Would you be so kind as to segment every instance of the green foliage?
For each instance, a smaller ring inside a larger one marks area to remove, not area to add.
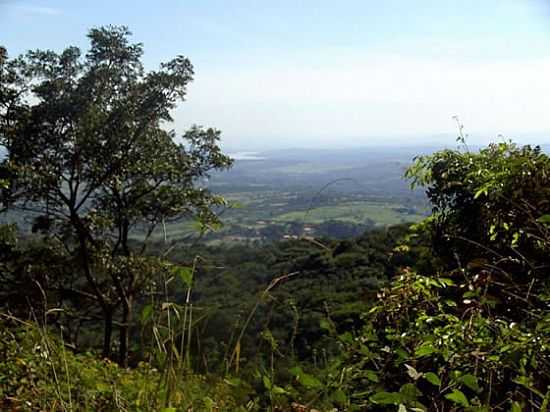
[[[350,385],[370,400],[381,399],[412,406],[395,395],[403,386],[412,384],[419,391],[413,402],[428,405],[443,405],[447,400],[465,407],[471,405],[495,405],[513,400],[522,404],[535,395],[534,404],[540,406],[544,399],[547,385],[550,381],[548,364],[549,332],[549,314],[544,314],[534,327],[529,321],[513,324],[505,321],[500,314],[494,313],[490,305],[483,304],[483,295],[470,299],[465,304],[463,297],[469,290],[458,280],[452,284],[446,279],[427,277],[406,270],[388,289],[380,292],[380,302],[369,312],[371,321],[351,344],[346,338],[346,355],[353,370]],[[377,380],[367,379],[377,369]],[[390,388],[395,388],[391,396],[386,394]],[[381,395],[379,387],[387,389]]]
[[[131,411],[174,410],[237,411],[246,401],[246,391],[236,389],[220,378],[201,376],[188,374],[178,382],[174,390],[172,406],[163,409],[162,405],[166,387],[159,385],[162,378],[160,372],[144,362],[131,369],[124,369],[107,360],[101,360],[91,353],[74,354],[60,339],[33,325],[12,320],[3,317],[0,321],[0,353],[11,362],[0,362],[0,409],[7,410],[33,411],[37,410],[60,411],[74,410],[83,411]]]
[[[446,150],[417,160],[407,173],[414,183],[427,186],[427,193],[434,206],[433,216],[415,229],[403,245],[395,249],[400,254],[423,253],[431,248],[438,258],[422,268],[428,272],[423,275],[414,269],[405,267],[389,286],[379,291],[377,304],[365,315],[366,325],[353,341],[344,338],[346,364],[351,368],[346,391],[358,400],[356,407],[362,410],[377,410],[372,404],[388,404],[423,410],[500,410],[505,407],[514,410],[544,410],[548,407],[550,330],[548,259],[550,240],[545,222],[550,206],[550,159],[538,148],[519,148],[511,144],[497,144],[475,153]],[[377,381],[368,378],[376,371]]]
[[[0,389],[8,407],[70,410],[72,405],[82,405],[89,410],[236,410],[325,410],[368,411],[547,411],[550,401],[550,280],[548,276],[550,240],[550,160],[537,148],[498,144],[477,152],[445,151],[419,159],[407,173],[416,183],[425,185],[434,207],[433,216],[415,225],[372,231],[355,239],[341,241],[307,238],[253,248],[248,246],[171,248],[167,253],[162,245],[153,245],[150,257],[135,254],[110,256],[103,249],[93,252],[118,271],[125,267],[150,279],[145,296],[135,302],[141,328],[132,369],[124,369],[85,353],[75,354],[43,329],[6,323],[2,332],[0,350],[10,362],[0,362]],[[54,273],[67,271],[74,257],[52,240],[22,250],[10,226],[0,231],[2,261],[0,271],[5,280],[20,277],[19,291],[30,273],[48,272],[50,283]],[[45,295],[45,310],[34,312],[37,320],[66,317],[70,306],[48,310],[49,304],[58,300],[50,287]],[[71,334],[63,329],[63,340]],[[49,221],[38,226],[48,228]]]
[[[31,213],[34,219],[33,231],[43,234],[63,246],[77,278],[76,291],[104,320],[103,356],[110,356],[114,322],[119,321],[119,361],[124,365],[128,362],[129,337],[133,324],[133,304],[151,284],[151,273],[164,267],[158,260],[146,258],[146,244],[135,250],[129,244],[133,235],[151,234],[157,226],[171,220],[197,219],[203,231],[221,224],[216,211],[225,204],[224,199],[205,188],[203,182],[211,172],[231,167],[232,160],[223,154],[219,146],[220,131],[194,126],[182,135],[183,143],[178,143],[174,132],[166,129],[166,123],[172,121],[171,112],[186,97],[187,87],[194,77],[193,67],[187,58],[180,56],[161,64],[158,69],[146,72],[142,63],[143,47],[130,41],[130,31],[125,27],[108,26],[89,30],[90,47],[86,54],[74,46],[59,52],[36,50],[11,60],[2,48],[0,67],[0,144],[7,152],[0,162],[0,200],[4,205]],[[48,283],[33,278],[49,294]],[[66,278],[65,283],[70,285],[73,279]],[[30,301],[33,306],[43,302]]]
[[[519,147],[511,143],[492,144],[476,153],[448,150],[438,152],[430,156],[419,157],[406,173],[414,185],[426,186],[428,197],[432,203],[434,215],[430,223],[435,251],[449,260],[454,260],[453,254],[458,254],[462,262],[467,262],[473,258],[506,259],[510,264],[513,259],[528,260],[534,266],[548,254],[547,231],[543,226],[550,211],[550,158],[538,147]],[[521,249],[521,257],[514,253],[514,249]],[[513,270],[519,273],[517,265]]]

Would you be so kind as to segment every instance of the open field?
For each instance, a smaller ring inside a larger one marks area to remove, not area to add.
[[[225,242],[258,240],[263,241],[278,240],[289,236],[312,235],[335,237],[353,236],[362,231],[377,227],[419,221],[428,214],[425,196],[421,191],[411,191],[406,181],[401,177],[412,156],[407,152],[372,152],[368,150],[333,151],[327,150],[291,150],[262,154],[249,160],[237,160],[233,168],[226,172],[214,174],[207,183],[210,190],[224,196],[229,206],[218,211],[224,226],[207,232],[202,240],[207,242],[220,241]],[[166,237],[167,241],[196,240],[201,230],[193,219],[167,223],[165,227],[159,226],[151,235],[151,240],[161,241]],[[8,222],[17,222],[22,227],[30,230],[32,219],[22,220],[18,214],[11,213],[4,217]],[[134,232],[134,238],[143,239],[145,231]]]
[[[274,220],[280,222],[302,221],[303,223],[312,224],[321,223],[328,220],[334,220],[360,224],[361,223],[373,222],[377,225],[392,225],[407,222],[417,222],[425,216],[413,209],[407,209],[402,205],[398,204],[371,202],[366,202],[359,202],[343,203],[339,205],[317,207],[304,212],[300,211],[286,213],[278,216]]]

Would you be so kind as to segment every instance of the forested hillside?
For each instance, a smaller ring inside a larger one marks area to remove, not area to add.
[[[127,28],[105,27],[89,31],[90,49],[85,53],[73,46],[61,52],[33,51],[16,59],[0,48],[0,144],[7,151],[0,164],[2,212],[16,211],[30,223],[30,230],[20,230],[14,222],[0,225],[0,409],[10,411],[461,411],[550,411],[550,157],[539,148],[505,142],[470,151],[462,134],[457,149],[439,151],[412,159],[403,179],[427,195],[432,214],[415,224],[369,225],[363,234],[337,239],[301,230],[285,241],[249,243],[202,242],[208,235],[222,227],[229,201],[207,185],[210,176],[221,176],[234,162],[219,148],[220,131],[195,126],[181,136],[165,129],[177,104],[184,100],[194,72],[190,61],[181,55],[148,72],[141,63],[142,45],[131,43]],[[191,239],[169,238],[167,226],[190,221],[199,235]]]

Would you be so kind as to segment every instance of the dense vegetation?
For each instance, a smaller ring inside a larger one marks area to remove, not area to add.
[[[129,43],[129,31],[125,28],[109,27],[90,30],[89,35],[91,46],[84,58],[79,48],[70,47],[58,54],[52,51],[31,51],[19,58],[9,59],[4,48],[0,54],[1,108],[0,139],[8,153],[1,166],[3,182],[2,201],[5,206],[35,213],[33,231],[47,234],[63,257],[73,261],[74,280],[61,283],[62,294],[87,300],[87,305],[96,307],[104,321],[103,356],[109,358],[114,322],[119,319],[119,362],[126,365],[129,345],[129,325],[132,321],[134,303],[147,286],[156,262],[147,258],[143,251],[131,251],[129,243],[132,232],[140,225],[150,234],[158,224],[192,215],[203,225],[217,224],[218,220],[212,208],[224,201],[198,185],[197,181],[213,170],[220,170],[231,166],[231,159],[222,154],[217,144],[220,132],[194,126],[182,136],[185,144],[176,144],[174,133],[165,130],[161,124],[172,120],[170,112],[186,94],[187,84],[192,80],[193,70],[190,61],[181,55],[161,65],[157,71],[146,72],[141,61],[142,45]]]
[[[231,162],[218,148],[219,131],[195,127],[183,136],[186,144],[175,144],[174,135],[161,128],[176,101],[183,99],[193,68],[182,56],[147,74],[140,63],[141,45],[130,45],[125,28],[103,28],[90,31],[91,49],[83,60],[75,47],[58,54],[38,51],[11,61],[3,48],[0,57],[0,142],[8,151],[1,164],[2,201],[6,209],[19,208],[33,219],[33,233],[18,231],[15,225],[0,226],[0,408],[4,410],[273,411],[343,410],[348,411],[548,411],[550,407],[550,158],[538,148],[501,142],[472,153],[467,146],[417,158],[405,175],[414,185],[424,187],[433,208],[431,216],[417,224],[370,229],[363,234],[346,240],[298,235],[296,239],[259,245],[220,245],[174,242],[144,235],[172,220],[194,217],[203,233],[218,226],[225,201],[203,186],[209,172],[230,166]]]

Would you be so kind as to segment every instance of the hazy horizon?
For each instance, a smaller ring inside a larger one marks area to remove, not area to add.
[[[252,140],[250,144],[246,142],[238,144],[222,141],[222,148],[231,153],[261,153],[275,151],[302,150],[318,149],[323,150],[386,149],[390,150],[395,148],[412,149],[429,149],[438,150],[444,148],[456,148],[462,145],[456,141],[458,133],[440,134],[436,136],[408,136],[399,138],[398,136],[380,136],[372,140],[367,137],[363,139],[344,139],[339,141],[320,143],[306,141],[299,143],[271,141],[256,141]],[[509,141],[522,145],[541,145],[546,151],[550,146],[550,133],[542,133],[524,134],[520,133],[508,136],[500,135],[492,135],[466,136],[466,142],[469,147],[477,149],[489,143],[495,143]]]
[[[233,151],[256,151],[295,147],[336,147],[421,145],[452,146],[458,130],[452,116],[457,115],[465,126],[471,145],[502,139],[498,135],[523,143],[543,144],[550,142],[550,123],[547,113],[550,101],[550,3],[543,0],[488,0],[482,3],[470,0],[458,3],[450,0],[409,2],[403,0],[330,2],[326,1],[281,2],[227,1],[211,0],[193,3],[173,0],[154,6],[148,2],[123,0],[118,2],[97,1],[90,4],[65,0],[38,1],[0,0],[0,42],[13,57],[32,48],[60,50],[72,44],[87,50],[86,33],[90,28],[105,25],[127,25],[133,33],[132,41],[144,43],[146,68],[151,69],[178,54],[190,57],[196,73],[186,101],[176,109],[174,127],[179,134],[194,123],[222,130],[223,148]]]

